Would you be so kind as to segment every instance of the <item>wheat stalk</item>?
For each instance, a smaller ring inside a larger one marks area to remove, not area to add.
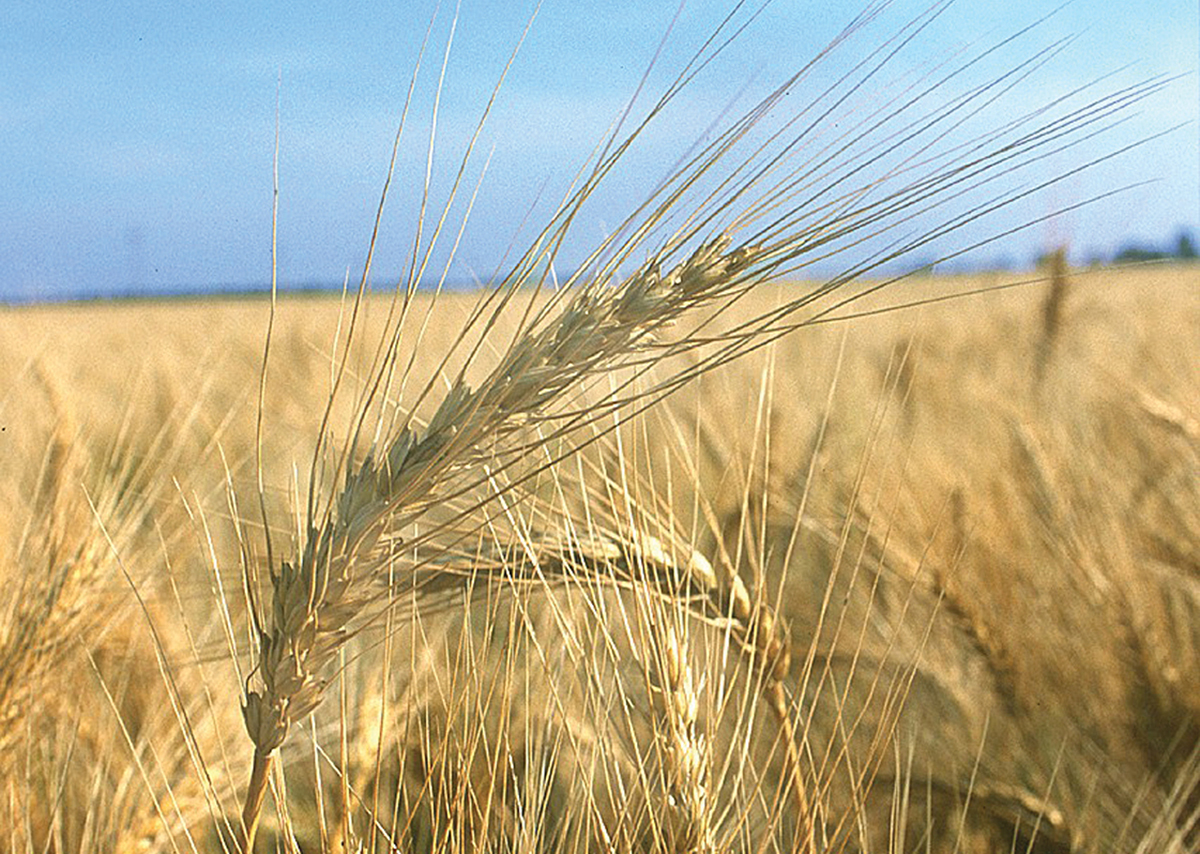
[[[639,535],[632,544],[639,561],[669,575],[674,583],[702,591],[717,614],[727,619],[761,678],[761,691],[781,731],[789,787],[798,812],[802,832],[811,849],[816,820],[803,775],[800,748],[785,685],[791,667],[790,640],[774,611],[761,596],[752,599],[743,579],[722,560],[717,563],[727,568],[719,573],[703,555],[693,549],[679,546],[670,551],[655,536]],[[704,772],[708,761],[706,746],[696,731],[698,702],[687,652],[686,617],[677,614],[675,622],[667,622],[652,634],[658,650],[660,682],[665,686],[659,696],[668,735],[665,750],[671,772],[671,793],[677,813],[684,819],[683,850],[711,851],[715,842],[708,822],[709,796]],[[682,562],[671,557],[681,551],[687,556]]]

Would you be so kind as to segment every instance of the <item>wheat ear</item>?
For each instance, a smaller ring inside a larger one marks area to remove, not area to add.
[[[80,482],[84,474],[84,457],[75,440],[72,420],[53,380],[40,370],[39,375],[58,420],[44,455],[32,500],[31,520],[15,555],[15,573],[8,593],[0,603],[0,771],[5,764],[9,745],[25,729],[27,712],[41,694],[41,680],[60,671],[70,645],[66,639],[81,637],[106,614],[94,601],[106,569],[107,552],[89,516]]]
[[[715,852],[716,846],[710,816],[711,810],[709,780],[711,772],[710,748],[699,724],[700,688],[696,682],[690,660],[690,645],[685,614],[669,615],[652,627],[658,686],[656,701],[661,721],[658,750],[664,761],[669,804],[675,816],[672,838],[673,850],[681,852]]]
[[[397,534],[442,500],[451,481],[474,477],[486,482],[481,466],[508,439],[588,377],[608,371],[653,342],[655,332],[687,311],[721,296],[753,262],[755,252],[748,248],[731,249],[731,238],[723,236],[702,245],[665,276],[654,259],[616,287],[582,287],[550,324],[529,331],[517,340],[477,390],[458,381],[444,398],[424,430],[406,426],[378,458],[373,454],[347,473],[345,485],[321,525],[310,526],[301,555],[271,571],[265,600],[255,608],[260,688],[248,691],[242,713],[255,750],[251,778],[243,809],[243,848],[250,851],[265,797],[273,754],[285,739],[292,724],[312,712],[320,702],[326,683],[325,674],[341,646],[360,628],[369,611],[386,598],[387,573],[377,571],[395,556]]]
[[[1041,384],[1051,363],[1056,343],[1062,334],[1065,310],[1069,287],[1067,251],[1065,246],[1056,249],[1048,257],[1047,263],[1050,281],[1042,303],[1041,318],[1041,332],[1037,346],[1034,376],[1037,384]]]
[[[548,553],[540,558],[539,577],[553,578],[582,569],[593,575],[625,574],[644,588],[677,605],[681,600],[705,615],[725,620],[760,676],[762,693],[779,728],[791,796],[800,815],[802,834],[811,841],[817,823],[804,779],[800,743],[785,685],[791,666],[790,638],[783,624],[762,596],[754,597],[727,558],[715,563],[681,541],[666,545],[657,537],[636,532],[623,540],[574,543],[569,552]],[[707,781],[698,777],[705,756],[696,725],[695,688],[686,656],[687,637],[668,624],[655,635],[661,660],[659,677],[666,730],[676,741],[665,746],[672,797],[678,799],[674,807],[692,833],[684,837],[697,847],[712,841],[712,831],[700,810],[707,810]]]

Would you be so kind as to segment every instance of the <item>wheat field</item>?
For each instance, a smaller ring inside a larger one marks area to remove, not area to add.
[[[259,844],[315,850],[548,849],[790,850],[806,831],[770,697],[765,641],[741,634],[737,609],[694,605],[699,592],[677,577],[668,597],[647,579],[694,551],[743,578],[754,608],[773,615],[792,659],[781,677],[818,850],[1187,851],[1195,840],[1198,649],[1196,452],[1200,307],[1193,268],[1073,273],[1054,333],[1046,330],[1051,284],[1034,281],[1011,290],[809,329],[719,369],[527,485],[524,497],[457,549],[479,568],[450,586],[399,582],[390,611],[341,650],[329,698],[286,743]],[[239,687],[249,666],[242,550],[259,556],[254,427],[266,301],[242,299],[8,309],[3,316],[5,484],[4,825],[16,850],[217,850],[231,845],[246,778]],[[297,516],[297,461],[309,457],[331,383],[331,354],[344,303],[331,296],[283,301],[273,345],[281,356],[266,395],[263,473],[270,519]],[[528,562],[561,553],[566,519],[580,544],[636,543],[634,552],[613,549],[602,572],[576,554],[577,567],[528,574]],[[472,295],[444,300],[410,374],[431,376]],[[906,282],[914,296],[998,285],[996,276]],[[768,285],[735,311],[747,316],[802,285]],[[381,322],[389,301],[367,302],[367,326]],[[281,524],[274,548],[302,536]],[[517,543],[553,528],[557,540]]]
[[[750,851],[829,852],[1193,852],[1200,841],[1200,410],[1200,294],[1194,265],[1071,268],[1061,250],[1034,273],[891,274],[933,250],[946,259],[1041,221],[1018,204],[1122,153],[1122,143],[1045,179],[1052,159],[1103,133],[1170,83],[1163,78],[1012,109],[981,130],[973,121],[1056,55],[1062,42],[1025,56],[980,84],[956,80],[982,57],[958,56],[880,90],[866,59],[816,95],[806,67],[682,152],[663,181],[576,262],[576,222],[699,71],[720,58],[721,28],[647,112],[616,122],[539,231],[484,288],[442,289],[469,217],[477,132],[444,183],[426,177],[408,272],[384,284],[371,266],[378,234],[344,292],[77,303],[0,309],[0,801],[0,836],[12,852]],[[937,2],[886,36],[868,58],[888,57],[943,11]],[[886,4],[870,4],[828,50],[872,24]]]

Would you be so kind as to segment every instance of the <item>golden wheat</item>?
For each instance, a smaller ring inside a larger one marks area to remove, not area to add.
[[[255,399],[262,305],[121,307],[105,331],[74,310],[14,310],[0,322],[50,342],[46,385],[70,389],[50,416],[27,404],[31,453],[0,460],[31,523],[0,519],[14,547],[0,625],[0,744],[21,748],[4,754],[3,831],[19,850],[247,850],[406,850],[1159,850],[1185,852],[1196,841],[1198,644],[1196,432],[1193,271],[1127,273],[1121,297],[1096,298],[1104,272],[1072,273],[1069,323],[1064,323],[1065,269],[1053,272],[1045,300],[993,293],[980,322],[966,326],[958,306],[926,305],[918,320],[892,318],[894,302],[931,303],[952,290],[999,288],[1001,281],[912,283],[902,297],[856,277],[1008,203],[988,182],[1159,89],[1153,81],[1051,118],[1036,109],[946,155],[937,130],[910,138],[906,159],[851,187],[875,140],[855,133],[877,120],[939,123],[982,95],[941,107],[871,105],[834,160],[796,138],[753,136],[802,77],[792,79],[701,148],[556,291],[545,285],[575,216],[644,130],[616,138],[500,285],[478,297],[400,292],[391,302],[360,293],[349,307],[319,300],[280,306]],[[982,206],[854,262],[824,283],[770,285],[771,280],[849,251],[968,190],[985,194]],[[134,360],[147,368],[120,411],[102,401],[127,385]],[[30,360],[6,334],[1,368]],[[143,339],[134,353],[113,342],[135,324]],[[176,409],[164,436],[136,428]],[[66,411],[92,413],[86,432],[69,426]],[[827,321],[863,314],[839,339]],[[45,714],[79,696],[89,711]],[[248,787],[241,762],[247,732],[252,753]],[[148,355],[143,341],[162,338],[172,348]],[[312,459],[306,482],[290,461]]]

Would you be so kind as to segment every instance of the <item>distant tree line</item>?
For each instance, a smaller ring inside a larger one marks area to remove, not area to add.
[[[1141,262],[1164,262],[1193,263],[1200,260],[1200,251],[1196,239],[1188,228],[1180,228],[1168,242],[1158,245],[1136,242],[1127,242],[1111,255],[1106,251],[1092,250],[1085,256],[1084,267],[1131,264]],[[1001,255],[988,258],[957,259],[946,263],[936,260],[921,260],[907,267],[906,271],[922,275],[932,275],[936,273],[965,273],[1021,269],[1021,262],[1010,256]],[[1060,253],[1067,253],[1070,247],[1063,245],[1036,254],[1033,259],[1035,268],[1043,270],[1051,268]],[[1057,263],[1064,263],[1061,257]]]
[[[1182,228],[1168,245],[1162,248],[1140,244],[1126,244],[1111,258],[1111,263],[1122,264],[1151,261],[1195,261],[1199,256],[1194,239],[1188,230]]]

